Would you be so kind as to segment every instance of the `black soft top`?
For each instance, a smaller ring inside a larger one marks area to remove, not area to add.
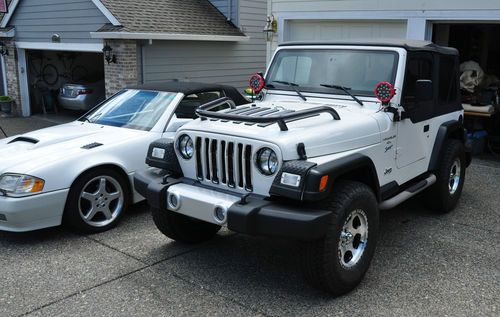
[[[290,42],[286,42],[279,45],[280,47],[314,45],[318,46],[337,45],[360,46],[368,46],[397,47],[406,49],[408,51],[421,51],[452,55],[458,55],[458,50],[454,48],[448,47],[440,46],[428,41],[411,40],[401,39],[385,39],[381,40],[375,40],[339,41],[310,41]]]
[[[188,95],[203,92],[220,91],[224,91],[225,95],[233,100],[237,105],[249,103],[237,89],[231,86],[227,85],[214,84],[195,82],[169,81],[161,82],[148,83],[127,87],[129,89],[151,90],[156,91],[173,92],[177,92],[182,93],[187,96]]]

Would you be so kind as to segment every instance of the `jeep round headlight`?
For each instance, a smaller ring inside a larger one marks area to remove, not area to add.
[[[276,154],[272,149],[268,148],[263,148],[257,153],[256,162],[258,168],[261,173],[265,175],[271,175],[275,173],[277,171],[279,162]]]
[[[17,174],[4,174],[0,176],[0,191],[15,196],[19,196],[32,194],[37,193],[42,191],[44,186],[44,180],[39,178],[27,175]]]
[[[179,137],[177,145],[179,151],[181,155],[184,159],[190,159],[193,157],[194,151],[194,147],[192,139],[189,136],[185,134]]]

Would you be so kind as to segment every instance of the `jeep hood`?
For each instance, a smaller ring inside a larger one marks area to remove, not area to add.
[[[84,159],[84,157],[95,150],[104,148],[110,145],[115,145],[124,141],[139,137],[145,132],[128,129],[78,122],[69,123],[47,128],[15,136],[0,140],[0,174],[5,172],[20,173],[28,173],[36,168],[55,161],[64,159],[72,156],[76,156],[80,159]],[[86,145],[91,149],[84,148]]]
[[[334,108],[338,113],[341,119],[335,121],[329,113],[323,113],[309,118],[288,122],[288,131],[281,131],[277,124],[268,125],[264,127],[257,124],[250,124],[219,120],[196,120],[184,126],[178,133],[188,130],[235,136],[260,140],[273,143],[280,147],[284,160],[297,159],[296,144],[304,143],[308,157],[313,157],[347,151],[380,143],[380,128],[373,114],[373,108],[347,104],[318,103],[293,101],[279,102],[260,102],[257,107],[274,108],[296,111],[321,106],[328,106]]]

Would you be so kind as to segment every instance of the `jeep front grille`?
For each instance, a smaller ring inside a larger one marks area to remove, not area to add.
[[[215,184],[224,184],[231,188],[242,188],[249,192],[253,191],[252,178],[252,146],[245,144],[209,138],[196,137],[195,145],[196,171],[197,178],[202,181],[210,181]]]

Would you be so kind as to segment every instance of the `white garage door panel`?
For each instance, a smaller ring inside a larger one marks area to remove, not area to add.
[[[356,39],[379,38],[406,38],[406,21],[364,21],[360,22],[344,21],[290,21],[288,24],[288,32],[285,40],[293,41],[316,40],[343,40]]]

